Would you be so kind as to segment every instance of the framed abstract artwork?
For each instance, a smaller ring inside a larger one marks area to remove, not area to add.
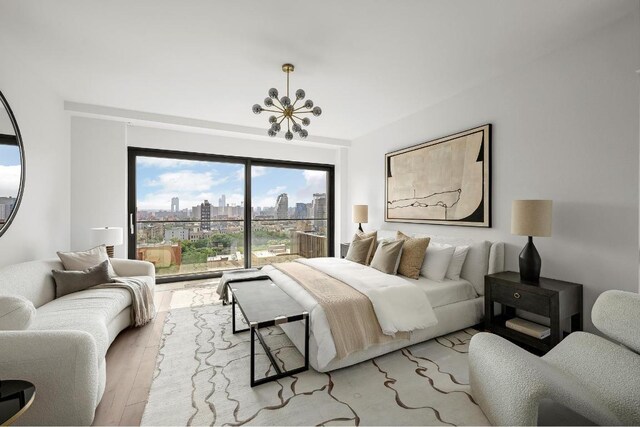
[[[491,125],[487,124],[472,129],[385,154],[386,181],[385,196],[385,221],[483,227],[491,227]]]

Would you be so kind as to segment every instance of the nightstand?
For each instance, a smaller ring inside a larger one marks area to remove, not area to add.
[[[340,246],[340,256],[341,258],[345,258],[349,249],[350,245],[350,243],[341,243]]]
[[[485,276],[485,329],[512,341],[545,353],[559,343],[562,338],[562,326],[563,320],[570,318],[571,332],[581,330],[583,326],[583,289],[581,284],[562,281],[541,277],[539,284],[521,282],[519,272],[503,272]],[[509,319],[516,317],[516,309],[532,313],[549,318],[550,336],[543,339],[537,339],[506,327],[505,322]],[[499,303],[502,307],[501,314],[495,314],[495,303]]]

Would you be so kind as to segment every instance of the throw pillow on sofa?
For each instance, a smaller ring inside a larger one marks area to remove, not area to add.
[[[0,330],[10,331],[13,330],[24,330],[28,329],[34,319],[36,314],[36,310],[32,302],[22,296],[14,295],[0,295]]]
[[[56,252],[66,270],[71,271],[82,271],[95,266],[105,261],[109,261],[105,245],[101,245],[85,251],[69,252]],[[117,276],[110,262],[108,264],[108,270],[110,277],[115,277]]]
[[[51,270],[56,284],[56,298],[72,293],[84,290],[96,285],[107,283],[112,281],[108,272],[109,261],[105,260],[96,266],[80,271]]]

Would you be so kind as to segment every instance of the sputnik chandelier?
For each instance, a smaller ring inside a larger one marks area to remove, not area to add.
[[[264,101],[264,105],[268,108],[263,107],[259,104],[253,104],[252,111],[256,114],[260,114],[264,111],[275,113],[269,117],[270,128],[267,132],[269,136],[274,137],[281,131],[283,121],[286,120],[287,130],[284,136],[286,140],[293,140],[293,133],[297,133],[303,139],[308,136],[308,131],[301,126],[309,126],[310,122],[309,117],[300,117],[304,114],[311,114],[317,117],[321,115],[322,111],[320,107],[314,105],[313,101],[308,99],[301,105],[296,108],[296,104],[303,101],[305,97],[305,91],[299,88],[295,93],[295,99],[292,103],[289,93],[289,74],[294,71],[294,65],[288,63],[282,65],[282,69],[287,75],[287,79],[286,96],[278,99],[279,94],[276,88],[269,89],[268,96]]]

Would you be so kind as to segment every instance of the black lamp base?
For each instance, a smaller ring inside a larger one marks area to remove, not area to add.
[[[520,277],[523,282],[539,283],[541,267],[541,258],[535,246],[534,247],[532,236],[528,236],[528,242],[519,255],[519,261]]]
[[[358,230],[362,233],[364,232],[362,226],[360,222],[359,225]]]

